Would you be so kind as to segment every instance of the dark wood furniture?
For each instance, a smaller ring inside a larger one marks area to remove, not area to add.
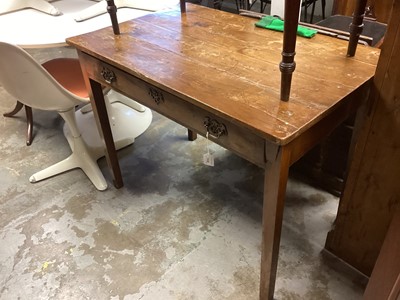
[[[295,165],[295,169],[309,176],[313,182],[336,196],[340,196],[344,187],[344,182],[348,168],[348,155],[351,143],[351,139],[354,126],[354,115],[342,124],[324,141],[309,153]],[[360,40],[374,47],[381,47],[387,27],[385,23],[379,22],[370,18],[364,18]],[[348,15],[333,15],[317,23],[314,26],[322,29],[327,28],[332,29],[338,33],[341,39],[348,39],[350,35],[349,32],[351,23],[353,22],[352,12]],[[374,1],[367,1],[367,7],[366,12],[375,15],[375,6],[370,4]],[[334,1],[334,12],[341,11],[339,12],[349,13],[348,9],[344,10],[343,6],[340,11],[337,6],[342,3],[339,1]],[[349,9],[354,10],[355,5],[355,1],[348,1]],[[382,6],[382,1],[377,4]],[[380,14],[382,10],[378,10]]]
[[[302,6],[304,9],[304,22],[307,22],[308,14],[308,9],[311,5],[310,23],[312,23],[314,18],[315,9],[316,3],[319,0],[302,0]],[[250,5],[248,0],[234,0],[236,1],[236,5],[238,12],[242,9],[248,10],[252,9],[257,0],[256,0]],[[260,9],[260,13],[264,13],[265,10],[267,6],[271,4],[271,0],[258,0],[261,2],[259,3]],[[322,19],[325,19],[326,4],[326,0],[321,0],[321,7]]]
[[[312,6],[311,11],[309,23],[313,23],[314,16],[316,3],[319,0],[304,0],[302,4],[302,5],[304,8],[304,22],[307,22],[307,18],[308,14],[307,15],[307,10],[309,6]],[[322,19],[325,19],[326,4],[326,0],[321,0],[321,13]]]
[[[348,168],[348,156],[351,143],[352,134],[354,127],[354,115],[342,124],[324,141],[310,152],[293,167],[302,173],[307,175],[315,184],[335,195],[340,196],[344,187],[344,182]],[[387,27],[386,24],[375,21],[364,19],[364,26],[362,32],[362,36],[361,40],[368,42],[372,47],[381,47]],[[340,38],[348,38],[348,35],[344,36],[341,32],[345,33],[349,31],[349,27],[352,21],[352,17],[341,15],[333,15],[317,23],[316,25],[326,28],[337,30],[342,37]]]
[[[400,300],[400,219],[400,208],[394,215],[384,241],[364,294],[363,300],[374,300],[378,299],[383,300]]]
[[[298,65],[293,77],[292,93],[288,102],[280,100],[281,75],[278,66],[282,50],[282,33],[254,27],[254,19],[187,3],[185,14],[178,10],[161,12],[149,15],[120,24],[120,35],[114,35],[111,27],[67,39],[69,45],[76,47],[87,84],[92,89],[91,100],[98,126],[107,148],[106,158],[113,173],[115,187],[123,187],[122,177],[113,142],[101,85],[106,85],[128,96],[132,96],[143,104],[203,136],[208,135],[211,140],[265,169],[265,177],[260,287],[260,299],[273,299],[285,196],[289,167],[326,136],[340,123],[361,106],[366,98],[380,51],[369,47],[360,47],[356,59],[346,58],[347,42],[318,34],[314,39],[302,39],[298,42],[296,60]],[[320,68],[321,60],[330,61],[329,68]]]
[[[379,47],[382,45],[385,33],[387,28],[387,24],[375,21],[368,19],[364,19],[363,24],[362,35],[370,38],[369,40],[365,39],[366,42],[371,46],[375,47]],[[348,16],[340,15],[333,15],[317,23],[319,26],[331,28],[345,32],[348,32],[352,21],[352,17]]]
[[[221,9],[223,0],[205,0],[207,1],[201,0],[187,0],[186,2],[202,5],[212,8],[219,9]],[[185,3],[183,2],[181,2],[181,5]]]
[[[376,21],[387,24],[389,20],[393,0],[368,0],[366,5],[369,9],[373,11],[373,15],[376,19]],[[356,4],[358,0],[335,0],[333,4],[332,15],[338,14],[341,15],[352,16],[355,10]]]
[[[400,126],[399,108],[400,80],[400,28],[399,18],[400,14],[400,0],[394,0],[392,13],[383,45],[381,54],[375,76],[371,96],[371,103],[365,115],[365,121],[362,127],[356,125],[356,130],[360,131],[359,137],[355,145],[354,155],[351,156],[351,163],[343,194],[340,200],[339,208],[334,229],[329,233],[326,243],[327,249],[365,274],[370,275],[378,256],[388,228],[396,208],[400,206],[400,187],[399,183],[400,165],[400,150],[399,146]]]

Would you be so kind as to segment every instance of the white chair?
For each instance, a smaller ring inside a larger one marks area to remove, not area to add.
[[[78,60],[70,58],[53,59],[41,65],[34,60],[27,52],[17,46],[6,43],[0,42],[0,83],[6,91],[25,105],[37,109],[52,111],[57,111],[65,121],[64,132],[72,152],[69,157],[41,171],[34,174],[29,178],[30,182],[36,182],[76,168],[81,168],[98,190],[103,190],[107,189],[107,183],[97,163],[98,159],[104,155],[104,150],[94,122],[92,112],[84,113],[80,111],[75,112],[75,107],[83,103],[89,103],[88,95]],[[121,103],[127,103],[132,100],[114,92],[105,96],[109,111],[113,134],[116,138],[116,148],[120,149],[134,142],[136,136],[144,132],[150,124],[152,117],[150,109],[140,106],[138,110],[134,108],[139,105],[134,101],[132,107]],[[84,132],[79,129],[79,123],[84,128]],[[136,119],[140,119],[140,122],[131,123]],[[85,141],[85,135],[89,141]]]

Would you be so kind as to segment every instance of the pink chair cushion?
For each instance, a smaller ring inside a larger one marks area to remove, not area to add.
[[[80,64],[78,59],[70,58],[56,58],[58,59],[53,59],[42,64],[43,67],[66,89],[72,93],[80,97],[88,98],[89,96],[84,80],[81,69]]]

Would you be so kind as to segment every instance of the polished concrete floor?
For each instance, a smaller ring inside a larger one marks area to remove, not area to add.
[[[14,118],[0,118],[0,299],[106,299],[177,300],[258,299],[263,171],[230,152],[213,144],[209,145],[215,156],[215,167],[202,164],[202,156],[207,150],[207,141],[200,136],[195,142],[187,142],[185,128],[155,113],[150,128],[130,146],[118,151],[125,184],[121,189],[114,188],[104,158],[100,159],[99,163],[109,183],[109,189],[103,192],[97,191],[81,170],[75,170],[31,185],[28,179],[33,173],[66,157],[70,151],[62,132],[63,121],[56,113],[34,110],[34,140],[31,146],[25,146],[25,115],[21,112]],[[288,185],[275,295],[276,299],[361,299],[366,279],[342,262],[323,250],[326,235],[334,222],[338,199],[330,194],[313,187],[299,174],[291,174]],[[74,50],[69,47],[30,51],[39,62],[57,56],[75,56]],[[0,87],[0,113],[13,109],[15,101]]]

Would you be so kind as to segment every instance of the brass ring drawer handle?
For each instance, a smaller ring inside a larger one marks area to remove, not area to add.
[[[149,96],[150,95],[157,105],[164,102],[165,101],[162,92],[155,88],[151,87],[149,87],[148,92]]]
[[[103,78],[106,82],[106,83],[111,84],[114,80],[115,82],[116,78],[115,73],[111,70],[105,67],[102,68],[101,74]]]
[[[227,135],[228,134],[226,126],[222,123],[221,123],[214,119],[212,119],[209,117],[205,117],[203,123],[209,135],[210,136],[216,139],[223,135]]]

